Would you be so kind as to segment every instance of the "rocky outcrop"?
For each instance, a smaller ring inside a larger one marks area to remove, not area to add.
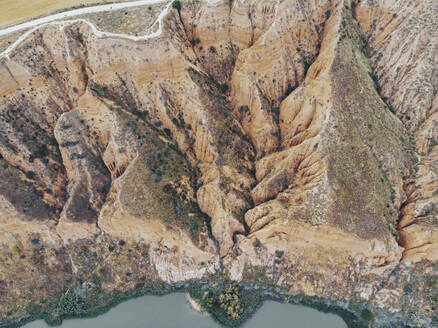
[[[234,281],[265,283],[281,288],[291,295],[305,295],[363,310],[361,320],[377,326],[405,324],[413,326],[431,326],[436,323],[437,245],[435,202],[434,127],[436,48],[435,16],[424,16],[436,9],[431,1],[410,4],[399,1],[266,1],[238,0],[213,3],[186,1],[168,10],[161,37],[140,41],[111,37],[98,38],[86,22],[47,24],[30,35],[5,58],[0,58],[0,127],[0,174],[5,182],[0,187],[0,293],[6,301],[0,305],[1,321],[12,322],[31,316],[31,307],[50,308],[60,294],[80,283],[109,293],[130,291],[161,282],[172,283],[208,278],[220,271]],[[426,36],[417,38],[414,26],[421,26]]]

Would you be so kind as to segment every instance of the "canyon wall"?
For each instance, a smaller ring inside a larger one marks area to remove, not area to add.
[[[131,291],[145,286],[208,279],[219,273],[234,281],[258,283],[278,287],[290,295],[303,295],[374,313],[373,319],[363,316],[372,326],[403,325],[423,327],[437,325],[438,279],[438,256],[436,144],[437,72],[438,9],[433,0],[407,2],[399,0],[359,1],[323,0],[238,0],[213,3],[186,0],[168,10],[161,37],[145,40],[96,36],[89,24],[82,22],[47,24],[34,31],[7,56],[0,58],[0,264],[0,325],[23,320],[58,303],[59,297],[72,288],[98,288],[108,294]]]

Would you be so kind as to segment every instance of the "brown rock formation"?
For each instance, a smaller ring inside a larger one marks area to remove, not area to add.
[[[106,293],[131,290],[161,281],[175,283],[210,277],[218,271],[226,272],[233,281],[266,283],[284,289],[291,295],[314,296],[331,303],[348,302],[350,310],[365,309],[374,311],[376,319],[360,318],[376,326],[393,325],[430,326],[436,325],[438,235],[435,206],[438,184],[435,160],[437,89],[437,9],[432,0],[410,3],[394,0],[365,1],[235,0],[210,4],[200,1],[182,1],[181,9],[172,8],[166,17],[163,36],[143,41],[95,36],[90,26],[82,22],[42,26],[0,61],[0,175],[4,181],[0,188],[0,295],[7,301],[0,304],[0,324],[32,317],[31,307],[50,308],[53,295],[58,295],[79,281],[98,287]]]

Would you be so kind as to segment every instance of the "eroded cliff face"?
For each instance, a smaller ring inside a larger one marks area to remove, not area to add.
[[[3,182],[0,186],[0,324],[26,319],[38,309],[50,308],[66,290],[78,285],[103,290],[109,300],[115,292],[127,292],[149,286],[211,277],[219,272],[236,281],[279,287],[290,295],[304,295],[373,312],[376,317],[362,316],[374,326],[394,325],[429,326],[436,324],[438,239],[435,205],[438,201],[435,156],[437,89],[437,8],[434,2],[376,1],[273,1],[234,0],[210,4],[200,1],[183,1],[166,15],[161,37],[142,41],[97,36],[86,22],[48,24],[35,31],[0,61],[0,174]]]

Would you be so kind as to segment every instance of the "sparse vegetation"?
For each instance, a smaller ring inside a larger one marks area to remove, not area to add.
[[[199,242],[198,234],[203,231],[207,233],[206,216],[202,214],[197,206],[191,199],[192,173],[189,169],[188,164],[180,150],[172,143],[163,141],[160,137],[172,138],[172,132],[169,128],[163,127],[163,122],[157,121],[152,124],[148,122],[144,125],[136,124],[128,114],[122,111],[121,116],[123,130],[135,130],[142,145],[138,160],[132,163],[130,171],[126,174],[122,186],[123,191],[121,200],[131,214],[147,219],[159,219],[170,226],[180,227],[192,237],[195,243]],[[171,120],[178,126],[185,125],[183,116],[179,115]]]

